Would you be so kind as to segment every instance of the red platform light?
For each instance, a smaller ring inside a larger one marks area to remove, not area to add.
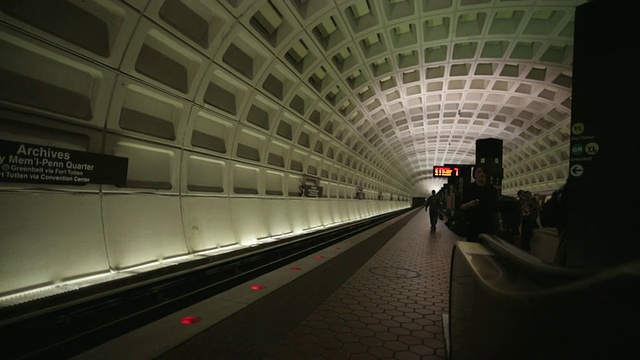
[[[260,290],[266,288],[266,286],[262,285],[251,285],[251,289],[254,290]]]
[[[191,325],[200,322],[201,319],[197,317],[193,316],[186,316],[180,319],[180,323],[184,325]]]
[[[292,267],[291,270],[301,270],[301,268],[299,267]]]
[[[316,258],[321,259],[325,257],[321,255],[317,255]]]

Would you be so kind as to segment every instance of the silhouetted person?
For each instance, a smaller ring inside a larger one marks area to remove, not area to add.
[[[425,212],[428,208],[431,227],[432,230],[435,230],[438,219],[440,212],[441,205],[442,203],[440,197],[437,195],[435,190],[432,190],[431,195],[427,200],[425,204]]]
[[[520,202],[521,217],[520,232],[520,248],[525,251],[530,252],[531,250],[531,241],[537,221],[538,213],[538,204],[529,191],[523,190],[519,190],[517,194]]]
[[[475,181],[468,186],[463,192],[462,201],[460,207],[463,211],[469,225],[467,241],[473,242],[477,241],[477,236],[482,233],[494,234],[496,230],[495,219],[494,217],[496,212],[498,194],[494,186],[487,182],[487,175],[484,167],[478,165],[474,167],[473,174]]]
[[[569,179],[563,185],[553,192],[551,198],[544,203],[540,211],[540,222],[543,227],[554,227],[557,229],[559,242],[553,262],[555,265],[566,266],[566,232],[568,219],[569,183]]]

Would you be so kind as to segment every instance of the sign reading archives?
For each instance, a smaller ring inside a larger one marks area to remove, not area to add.
[[[40,183],[45,184],[81,185],[92,183],[122,186],[126,184],[127,176],[128,158],[77,151],[33,144],[0,140],[0,182]]]

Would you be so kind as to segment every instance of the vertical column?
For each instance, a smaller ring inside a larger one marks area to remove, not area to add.
[[[569,217],[566,242],[566,266],[580,268],[600,268],[619,264],[640,258],[640,243],[636,226],[638,218],[635,208],[640,202],[640,192],[633,183],[640,153],[633,124],[637,119],[638,84],[640,79],[634,62],[636,43],[637,24],[635,3],[619,0],[594,0],[576,8],[575,21],[572,108],[569,172],[568,178],[569,200]]]
[[[489,138],[481,139],[476,140],[476,164],[484,166],[488,176],[487,175],[488,182],[492,184],[498,191],[498,195],[501,195],[503,172],[503,141],[499,139]]]

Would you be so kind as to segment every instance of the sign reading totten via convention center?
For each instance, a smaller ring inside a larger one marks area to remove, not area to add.
[[[92,183],[122,186],[126,184],[127,176],[128,158],[77,151],[47,146],[18,142],[0,140],[0,182],[38,183],[45,184],[82,185]]]

